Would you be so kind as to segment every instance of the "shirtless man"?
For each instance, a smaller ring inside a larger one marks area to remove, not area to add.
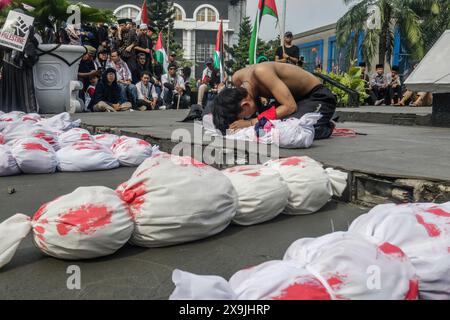
[[[320,112],[322,117],[315,127],[316,131],[315,139],[328,139],[331,135],[335,126],[331,121],[336,108],[336,100],[333,94],[313,75],[294,65],[268,62],[250,66],[235,73],[232,79],[233,83],[236,88],[223,90],[215,99],[212,106],[213,119],[216,126],[224,135],[227,129],[235,130],[253,126],[264,117],[269,120],[284,119],[293,117],[300,118],[307,113]],[[279,107],[274,106],[262,107],[261,98],[274,99]]]

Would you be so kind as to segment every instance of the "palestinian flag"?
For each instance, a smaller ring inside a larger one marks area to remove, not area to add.
[[[141,16],[140,21],[141,19],[141,24],[145,24],[149,25],[148,11],[147,0],[144,0],[141,10]]]
[[[221,20],[219,30],[217,34],[215,51],[214,58],[214,67],[216,70],[220,70],[220,79],[222,83],[224,80],[224,69],[223,65],[224,59],[223,60],[224,49],[224,45],[223,24],[223,20]]]
[[[269,15],[275,17],[278,21],[278,13],[275,0],[259,0],[257,16],[256,17],[251,38],[249,52],[249,64],[255,64],[256,62],[258,35],[259,37],[259,31],[262,18],[265,15]]]
[[[164,73],[167,73],[168,67],[168,60],[166,52],[163,46],[162,33],[161,31],[159,34],[159,35],[155,49],[155,59],[159,62],[161,66],[163,66]]]

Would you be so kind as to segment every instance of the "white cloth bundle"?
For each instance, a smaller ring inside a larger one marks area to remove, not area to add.
[[[13,146],[11,150],[12,154],[16,161],[21,171],[24,173],[36,174],[51,173],[55,173],[58,163],[57,157],[53,147],[44,140],[36,138],[25,138],[17,141]]]
[[[153,149],[151,144],[144,140],[135,138],[123,136],[113,144],[112,149],[114,155],[118,160],[122,166],[136,167],[143,163],[147,159],[152,156]]]
[[[80,172],[93,171],[108,170],[118,168],[120,165],[118,161],[114,156],[111,150],[98,143],[87,140],[85,141],[78,141],[61,149],[56,153],[59,161],[58,170],[65,172]]]
[[[34,243],[43,253],[57,258],[74,260],[96,258],[114,253],[128,241],[134,228],[134,223],[127,206],[113,190],[103,187],[85,187],[77,189],[72,193],[58,198],[42,206],[32,218],[22,214],[17,214],[0,224],[0,268],[7,264],[13,257],[22,240],[32,231]]]
[[[351,224],[349,232],[357,233],[372,237],[379,241],[389,242],[401,248],[416,268],[420,281],[419,286],[421,299],[450,299],[450,202],[443,204],[434,204],[430,203],[397,205],[393,204],[380,205],[372,209],[368,214],[361,216]]]
[[[100,134],[98,135],[94,135],[93,137],[94,141],[101,144],[109,149],[113,148],[112,147],[120,138],[119,136],[112,134]]]
[[[308,157],[294,157],[283,159],[268,161],[265,165],[279,172],[284,181],[286,182],[290,190],[289,202],[284,213],[291,215],[311,214],[316,212],[329,202],[333,196],[341,196],[347,185],[347,174],[337,170],[331,169],[324,169],[322,165],[316,161]]]
[[[9,146],[0,144],[0,177],[2,176],[6,176],[15,175],[20,173],[20,170],[12,154]]]
[[[237,213],[233,220],[234,223],[247,226],[269,221],[279,215],[287,205],[290,191],[278,172],[268,167],[257,165],[255,166],[240,166],[227,169],[222,171],[224,175],[229,178],[238,194],[239,200],[239,205]]]
[[[58,139],[59,141],[60,148],[63,148],[72,144],[76,142],[83,141],[92,141],[94,140],[90,133],[87,130],[79,128],[73,128],[59,135]]]
[[[219,171],[189,157],[180,157],[163,153],[159,153],[145,161],[135,172],[130,180],[119,186],[117,191],[130,206],[131,211],[134,215],[136,220],[136,227],[131,240],[133,244],[145,247],[159,247],[173,245],[205,238],[216,234],[224,230],[231,222],[236,213],[238,202],[237,195],[230,181]]]

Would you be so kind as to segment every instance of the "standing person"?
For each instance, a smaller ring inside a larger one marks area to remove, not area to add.
[[[3,64],[0,80],[0,111],[6,112],[17,111],[22,111],[28,113],[33,113],[38,112],[39,107],[36,98],[35,93],[33,71],[33,67],[39,60],[37,49],[38,45],[38,41],[35,37],[34,27],[30,25],[29,36],[23,52],[9,49],[4,49]],[[25,13],[20,9],[14,9],[20,13]]]
[[[108,36],[108,25],[103,23],[98,23],[97,26],[97,43],[98,43],[103,46],[104,43],[109,41]]]
[[[116,70],[117,74],[117,81],[122,89],[122,95],[124,100],[127,100],[128,95],[129,96],[133,107],[135,107],[137,103],[137,98],[138,98],[136,86],[132,82],[132,75],[130,70],[126,62],[121,59],[117,51],[113,51],[111,54],[111,59],[108,63],[107,66]]]
[[[125,61],[126,63],[131,62],[135,59],[134,48],[137,44],[137,37],[136,33],[132,28],[132,19],[123,19],[119,21],[119,49],[118,49],[121,59]]]
[[[110,50],[113,51],[113,50],[116,51],[119,49],[119,40],[120,42],[118,31],[118,26],[116,25],[112,25],[114,26],[111,26],[109,37]]]
[[[177,74],[177,65],[173,63],[169,64],[168,73],[163,75],[161,81],[163,89],[162,96],[163,102],[164,104],[163,109],[177,108],[178,103],[178,99],[180,99],[180,106],[186,107],[187,103],[184,96],[185,92],[185,87],[183,78]]]
[[[112,68],[108,68],[102,76],[102,80],[98,82],[97,86],[96,86],[94,95],[88,107],[91,110],[95,112],[109,112],[126,111],[131,109],[131,103],[127,102],[123,97],[121,93],[121,88],[117,82],[116,71]]]
[[[149,27],[145,24],[141,24],[140,26],[141,34],[138,36],[137,45],[135,48],[135,50],[137,54],[141,53],[145,54],[146,58],[147,68],[150,69],[153,61],[153,42],[152,38],[153,32],[153,28]]]
[[[326,139],[331,136],[335,126],[332,119],[336,109],[336,98],[314,75],[293,65],[273,62],[268,62],[261,64],[253,65],[238,71],[234,74],[232,80],[236,88],[222,90],[215,99],[212,106],[214,125],[225,135],[228,129],[235,130],[254,126],[263,118],[270,120],[280,120],[290,118],[300,118],[310,112],[318,112],[323,116],[315,126],[315,139]],[[265,107],[260,105],[261,98],[273,99],[278,103]]]
[[[141,76],[141,81],[137,83],[136,88],[137,86],[138,98],[137,109],[140,111],[152,110],[156,109],[158,101],[158,95],[155,88],[154,84],[151,83],[151,75],[148,71],[144,71]]]
[[[275,61],[278,62],[291,64],[296,65],[298,65],[300,60],[299,49],[298,47],[292,44],[293,38],[293,34],[289,31],[285,33],[284,44],[284,50],[283,52],[283,47],[279,47],[276,52]]]
[[[390,100],[389,93],[389,84],[391,83],[391,79],[385,74],[384,69],[384,65],[379,63],[376,67],[376,73],[372,77],[370,82],[372,90],[376,97],[375,106],[379,106],[383,104],[387,104]]]

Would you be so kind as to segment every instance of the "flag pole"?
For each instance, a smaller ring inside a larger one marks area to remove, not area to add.
[[[281,29],[281,33],[280,37],[281,41],[281,45],[283,49],[283,54],[285,54],[284,37],[286,30],[286,14],[287,4],[287,0],[281,0],[283,1],[282,14],[282,21],[280,25]]]

